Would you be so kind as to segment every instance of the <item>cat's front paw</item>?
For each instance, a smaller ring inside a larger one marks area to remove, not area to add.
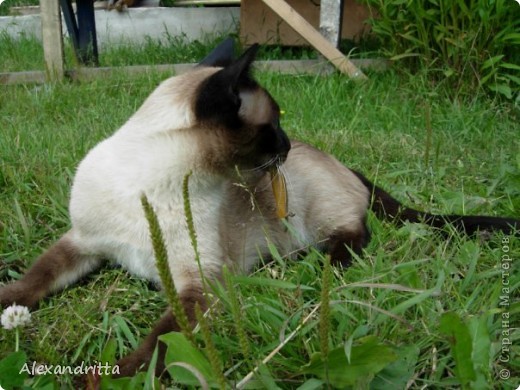
[[[119,360],[116,364],[119,370],[117,374],[113,374],[114,378],[134,376],[137,372],[147,370],[154,351],[150,351],[142,349],[139,349]],[[163,375],[168,375],[168,372],[164,373],[165,366],[164,365],[164,356],[160,353],[155,368],[155,374],[158,378]]]
[[[138,372],[147,369],[151,357],[146,356],[139,351],[136,351],[117,361],[116,366],[118,367],[118,371],[112,375],[114,378],[125,377],[130,377],[134,376]]]
[[[35,293],[31,292],[31,290],[20,281],[0,287],[0,308],[4,308],[14,304],[25,306],[29,308],[34,308],[38,302],[38,298]]]

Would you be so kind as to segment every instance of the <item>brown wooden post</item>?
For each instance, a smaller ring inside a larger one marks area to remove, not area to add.
[[[42,35],[45,63],[46,63],[47,79],[51,81],[61,80],[64,76],[64,65],[63,42],[61,14],[58,0],[44,0],[40,2],[40,8],[42,28]]]

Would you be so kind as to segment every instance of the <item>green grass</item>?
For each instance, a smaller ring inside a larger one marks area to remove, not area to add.
[[[514,108],[476,95],[472,100],[453,101],[446,98],[445,85],[428,83],[426,75],[411,76],[395,71],[370,75],[370,80],[359,85],[342,76],[288,76],[264,73],[257,75],[286,113],[282,124],[290,136],[307,142],[335,156],[347,165],[360,170],[409,205],[434,212],[518,216],[520,211],[520,142]],[[363,256],[347,270],[334,269],[331,284],[328,338],[330,351],[345,347],[353,353],[370,344],[366,336],[375,336],[381,352],[386,351],[399,360],[378,373],[359,377],[355,388],[402,388],[409,382],[410,388],[459,388],[461,358],[467,351],[453,352],[449,342],[455,338],[441,330],[442,314],[454,311],[472,331],[473,349],[484,348],[489,354],[471,356],[484,388],[516,388],[520,380],[518,346],[511,347],[509,363],[499,363],[503,311],[510,313],[511,338],[517,345],[518,303],[508,308],[499,305],[502,285],[501,260],[504,251],[500,234],[487,242],[468,239],[451,232],[444,238],[422,225],[409,224],[398,228],[369,216],[373,237]],[[68,229],[67,203],[74,169],[88,150],[123,124],[166,74],[155,74],[127,77],[122,73],[116,77],[81,83],[4,86],[0,97],[0,280],[5,283],[19,276],[43,250]],[[220,303],[210,314],[208,322],[229,383],[239,382],[295,330],[293,337],[258,370],[252,381],[260,388],[295,388],[304,383],[318,385],[319,370],[302,370],[314,353],[322,351],[324,335],[320,335],[319,310],[307,317],[321,302],[322,255],[314,252],[298,263],[277,259],[248,278],[233,279],[250,350],[246,357],[237,333],[231,299],[225,290],[219,291]],[[114,345],[117,357],[131,351],[165,309],[165,300],[152,287],[121,270],[108,267],[74,287],[45,300],[33,314],[32,324],[21,332],[21,347],[32,361],[66,365],[100,361]],[[2,58],[0,69],[32,69],[39,62],[37,45],[28,38],[13,54]],[[159,58],[155,50],[139,49],[111,59],[102,59],[102,64],[154,63]],[[0,329],[0,359],[14,350],[14,333]],[[520,284],[518,272],[509,274],[511,304]],[[68,375],[53,378],[66,388],[78,387],[78,380]],[[509,238],[510,258],[520,259],[520,240]],[[194,45],[185,60],[194,61],[206,48]],[[427,141],[426,111],[431,111],[431,141]],[[511,371],[512,380],[500,380],[498,374],[504,367]],[[385,382],[392,375],[402,381],[394,387]],[[475,332],[475,323],[482,323],[484,331]],[[10,42],[0,39],[0,52]]]
[[[188,44],[184,36],[173,36],[166,34],[161,41],[152,39],[148,37],[138,46],[122,42],[113,46],[99,48],[100,54],[99,58],[100,66],[122,66],[148,64],[165,64],[194,62],[204,57],[219,38],[209,35],[204,38],[203,42],[197,41]],[[43,70],[45,66],[43,58],[43,49],[41,43],[32,36],[24,34],[14,39],[5,31],[1,31],[0,36],[0,50],[8,55],[3,57],[0,66],[0,72],[14,72],[28,70]],[[78,66],[70,41],[66,40],[64,48],[66,67],[73,68]]]
[[[0,6],[0,16],[6,15],[10,15],[11,13],[11,7],[30,6],[34,6],[39,4],[39,0],[5,0]]]
[[[104,67],[129,66],[131,65],[187,63],[196,62],[203,58],[222,38],[213,34],[209,34],[202,39],[189,43],[185,36],[173,36],[166,33],[160,41],[146,36],[143,43],[137,45],[127,42],[121,42],[113,46],[103,46],[99,48],[99,66]],[[6,31],[1,31],[0,36],[0,51],[6,54],[0,63],[0,72],[15,72],[27,70],[44,70],[43,49],[41,44],[33,37],[23,34],[15,39],[9,36]],[[314,49],[303,47],[284,47],[275,45],[261,48],[257,56],[258,60],[295,59],[316,59],[319,55]],[[64,47],[66,67],[73,68],[79,66],[73,52],[70,42],[66,40]],[[364,42],[361,52],[354,51],[350,54],[353,58],[369,56],[371,52],[370,42]],[[349,41],[342,41],[342,48],[343,52],[351,52],[353,43]]]

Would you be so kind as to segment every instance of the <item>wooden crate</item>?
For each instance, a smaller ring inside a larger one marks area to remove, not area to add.
[[[240,25],[240,38],[243,44],[248,45],[256,42],[264,44],[278,44],[290,46],[298,46],[307,45],[306,41],[289,26],[260,0],[241,0]],[[363,5],[359,4],[354,0],[344,0],[342,28],[342,38],[356,40],[365,33],[369,28],[364,22],[370,15],[369,10]],[[316,28],[319,28],[319,15],[320,11],[319,0],[287,0],[287,3],[291,6],[312,25]]]

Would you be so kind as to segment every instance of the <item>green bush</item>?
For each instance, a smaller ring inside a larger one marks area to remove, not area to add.
[[[448,81],[457,93],[467,87],[469,92],[481,87],[488,92],[499,93],[511,100],[520,84],[520,5],[513,0],[363,0],[370,8],[374,16],[370,21],[373,31],[380,42],[382,53],[391,59],[402,62],[413,71],[424,66],[433,71],[434,78]]]

